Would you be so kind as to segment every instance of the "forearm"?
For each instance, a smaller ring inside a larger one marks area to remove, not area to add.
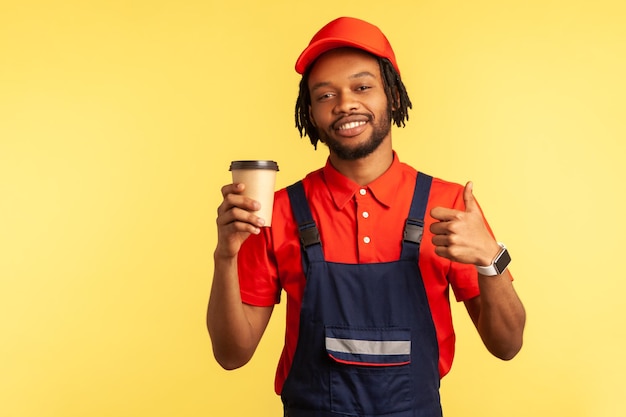
[[[477,329],[487,349],[496,356],[504,360],[512,359],[518,353],[522,346],[526,314],[524,308],[513,287],[510,274],[506,270],[501,276],[479,276],[480,296],[480,303],[478,317],[475,318]]]
[[[215,265],[214,274],[207,312],[207,326],[212,343],[214,355],[221,366],[227,369],[233,369],[242,366],[249,361],[256,347],[258,341],[255,341],[254,332],[241,299],[237,269],[237,257],[221,257],[214,255]]]

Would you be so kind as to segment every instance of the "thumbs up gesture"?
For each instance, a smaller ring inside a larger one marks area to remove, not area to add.
[[[465,186],[463,193],[465,211],[442,207],[436,207],[432,209],[430,214],[436,220],[430,225],[430,230],[433,234],[432,241],[435,247],[435,253],[440,256],[456,262],[486,266],[490,264],[499,251],[500,247],[487,228],[481,211],[473,195],[473,182],[468,182]]]

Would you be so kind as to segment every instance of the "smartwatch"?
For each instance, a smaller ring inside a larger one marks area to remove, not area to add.
[[[501,249],[494,259],[490,265],[486,266],[480,266],[474,265],[479,274],[486,276],[494,276],[502,274],[506,269],[511,261],[511,258],[509,254],[507,249],[503,243],[497,242]]]

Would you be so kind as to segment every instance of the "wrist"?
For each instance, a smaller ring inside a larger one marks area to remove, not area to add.
[[[485,251],[479,259],[475,266],[481,267],[485,267],[491,265],[494,260],[498,255],[502,249],[502,245],[494,240],[489,246],[488,250]]]
[[[232,263],[236,263],[237,261],[237,253],[232,253],[228,250],[221,249],[220,250],[219,245],[214,252],[213,256],[215,264],[216,263],[221,263],[225,264]]]
[[[495,257],[491,260],[489,264],[485,266],[475,265],[475,267],[478,273],[484,276],[496,276],[501,274],[505,271],[509,264],[511,260],[511,258],[506,247],[503,243],[498,242],[499,249]]]

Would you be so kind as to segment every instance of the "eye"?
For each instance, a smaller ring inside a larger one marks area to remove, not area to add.
[[[361,92],[366,91],[372,88],[371,86],[367,85],[362,85],[358,87],[357,88],[356,90]]]
[[[325,93],[318,96],[317,101],[325,101],[330,99],[335,96],[334,95],[333,93],[327,92],[329,93]]]

